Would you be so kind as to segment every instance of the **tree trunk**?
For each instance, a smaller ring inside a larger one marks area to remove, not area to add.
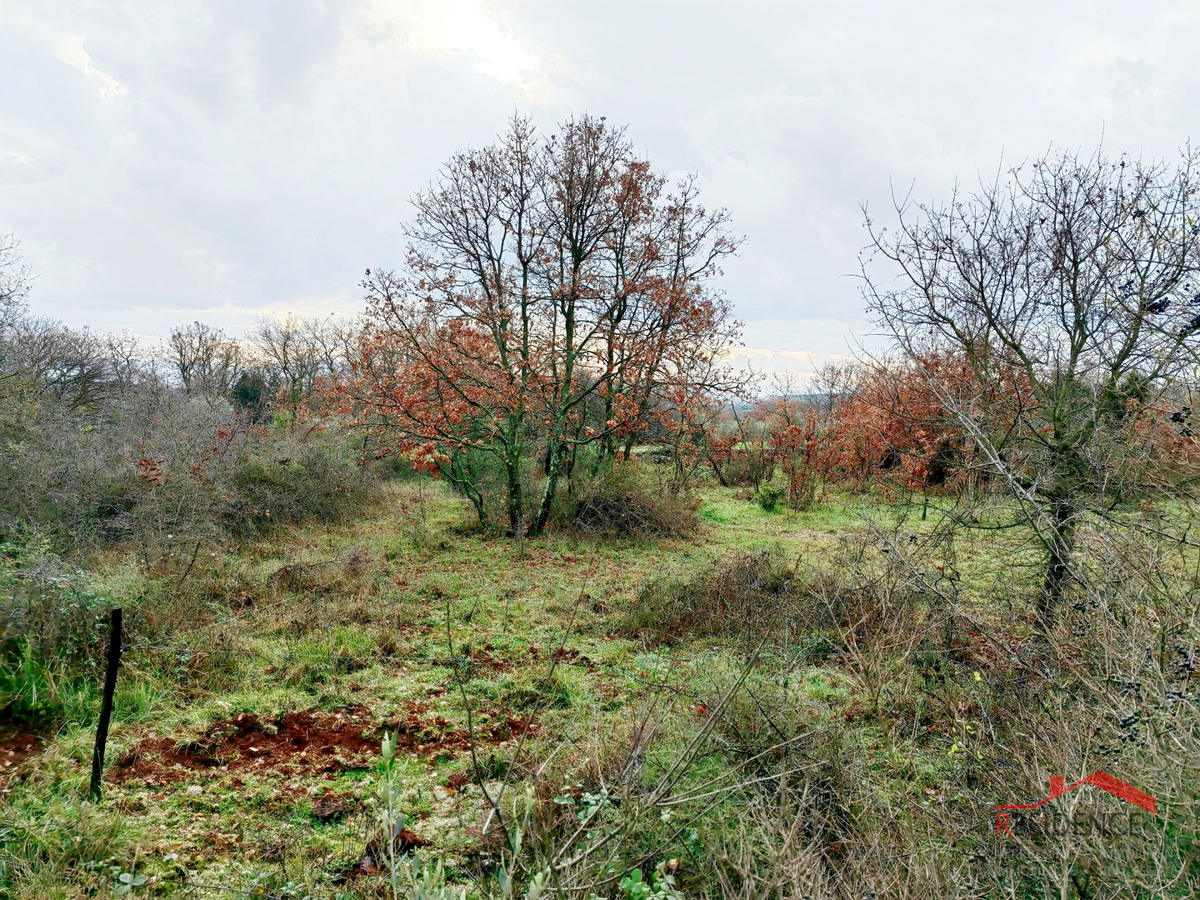
[[[563,468],[563,450],[562,445],[556,444],[548,448],[546,482],[538,513],[531,534],[536,536],[542,534],[547,526],[557,488],[557,484]]]
[[[636,442],[635,436],[632,432],[627,438],[622,449],[623,453],[623,458],[626,462],[632,458],[632,452]]]
[[[723,487],[729,487],[728,483],[723,473],[719,464],[709,455],[708,461],[711,468],[720,485]]]
[[[520,458],[510,456],[506,461],[508,511],[510,523],[510,534],[514,537],[520,536],[524,529],[524,504],[520,465]]]
[[[1055,498],[1051,503],[1050,536],[1042,591],[1039,599],[1038,616],[1043,624],[1048,624],[1064,597],[1071,579],[1071,565],[1075,541],[1076,522],[1073,507],[1066,499]]]

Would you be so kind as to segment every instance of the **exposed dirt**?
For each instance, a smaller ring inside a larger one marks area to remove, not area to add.
[[[471,748],[469,733],[440,715],[426,716],[429,706],[412,700],[400,719],[381,723],[362,705],[331,713],[315,710],[288,713],[271,722],[253,714],[215,722],[203,734],[184,742],[164,737],[141,740],[110,769],[109,780],[119,783],[130,781],[166,785],[190,778],[196,773],[259,773],[290,777],[321,775],[370,766],[378,756],[383,731],[395,732],[398,752],[421,755],[431,763],[444,756],[452,757]],[[482,723],[475,732],[476,743],[497,744],[539,727],[531,721],[503,714]]]
[[[148,783],[166,784],[185,779],[195,772],[267,772],[291,775],[318,774],[368,766],[379,749],[379,725],[369,715],[365,707],[353,707],[336,713],[309,711],[287,713],[274,722],[266,721],[255,715],[244,715],[216,722],[200,736],[180,742],[170,738],[152,738],[141,741],[119,760],[109,776],[115,782],[136,780]]]
[[[458,753],[470,751],[471,736],[465,729],[457,728],[445,717],[436,715],[422,720],[421,715],[429,710],[427,705],[413,700],[409,705],[407,716],[396,723],[387,723],[385,727],[396,730],[398,751],[426,755],[431,764],[443,756],[455,757]],[[491,714],[486,710],[476,710],[475,740],[477,744],[498,744],[527,733],[535,733],[540,727],[530,720],[503,713]]]
[[[28,761],[39,753],[43,745],[43,738],[37,734],[20,726],[0,725],[0,792],[6,792],[13,781],[26,770]]]

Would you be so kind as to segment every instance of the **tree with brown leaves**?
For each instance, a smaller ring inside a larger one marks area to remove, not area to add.
[[[600,119],[585,117],[562,124],[559,134],[543,140],[527,120],[516,118],[498,144],[454,155],[435,184],[417,196],[405,272],[367,272],[368,327],[349,392],[372,423],[393,433],[396,445],[459,485],[485,518],[477,461],[480,453],[498,462],[503,474],[509,529],[515,534],[545,530],[557,492],[584,448],[601,457],[629,451],[635,437],[663,418],[683,415],[698,395],[734,386],[738,379],[721,362],[721,351],[740,334],[724,298],[711,287],[721,259],[736,250],[724,211],[708,211],[698,202],[695,180],[686,178],[674,191],[635,152],[623,132]],[[540,498],[526,498],[527,462],[536,456],[542,475]]]

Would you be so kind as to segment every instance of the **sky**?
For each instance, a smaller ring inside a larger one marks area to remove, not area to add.
[[[549,2],[527,0],[0,0],[0,234],[15,233],[36,276],[31,307],[73,325],[161,337],[175,325],[201,319],[238,335],[262,314],[351,315],[361,308],[358,283],[366,267],[400,267],[412,193],[426,187],[452,152],[491,142],[514,113],[528,114],[548,134],[563,118],[587,112],[627,126],[632,143],[662,172],[699,174],[705,203],[727,208],[745,244],[720,281],[746,331],[736,359],[755,368],[809,371],[814,364],[876,343],[861,295],[864,207],[881,227],[895,220],[894,196],[936,201],[1054,148],[1171,157],[1188,141],[1200,110],[1200,0],[942,2],[935,0]],[[893,273],[872,263],[872,276],[885,282]]]

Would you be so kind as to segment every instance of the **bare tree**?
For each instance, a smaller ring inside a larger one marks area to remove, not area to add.
[[[896,231],[878,230],[868,218],[874,248],[898,268],[900,286],[889,290],[867,275],[866,289],[872,313],[913,361],[932,350],[962,354],[975,377],[943,384],[930,372],[930,385],[976,443],[989,466],[1011,492],[1044,553],[1044,575],[1039,614],[1048,619],[1070,583],[1078,528],[1087,516],[1105,516],[1132,490],[1139,491],[1137,425],[1154,411],[1157,398],[1196,359],[1200,329],[1200,230],[1194,153],[1188,149],[1176,166],[1095,155],[1053,154],[1009,173],[970,197],[956,193],[946,206],[900,203]]]
[[[190,392],[207,395],[225,394],[231,389],[237,378],[242,364],[242,351],[237,342],[229,339],[221,329],[195,321],[190,325],[173,328],[167,343],[167,357],[185,389]]]
[[[830,413],[845,400],[853,394],[857,383],[860,379],[862,374],[860,365],[853,361],[847,362],[833,359],[821,365],[814,374],[812,384],[814,391],[823,398],[826,411]]]
[[[328,351],[333,348],[333,341],[326,333],[325,323],[318,319],[310,320],[290,314],[282,318],[261,317],[249,334],[258,358],[266,373],[268,382],[278,392],[278,400],[294,414],[299,407],[311,394],[318,379],[333,363]]]
[[[128,331],[104,335],[104,350],[107,358],[110,376],[120,394],[126,393],[148,377],[156,377],[155,365],[142,343],[135,335]]]
[[[79,411],[94,405],[114,387],[104,338],[86,329],[69,329],[60,322],[48,318],[23,315],[12,322],[7,330],[12,345],[7,355],[10,374],[35,388],[39,395],[52,399],[66,410]]]
[[[29,269],[21,263],[20,244],[16,237],[11,235],[0,235],[0,327],[5,327],[15,319],[23,309],[28,293],[31,276]]]
[[[358,319],[344,319],[331,316],[326,318],[315,317],[304,320],[303,328],[307,341],[314,349],[318,358],[318,375],[324,378],[336,378],[346,375],[349,370],[349,361],[353,354],[363,325]]]

